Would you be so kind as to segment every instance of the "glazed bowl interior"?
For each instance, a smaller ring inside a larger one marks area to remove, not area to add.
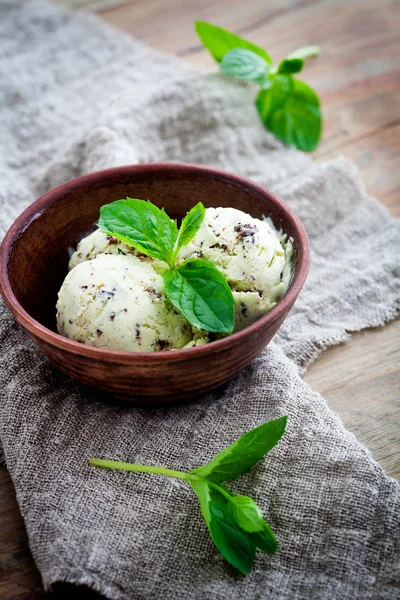
[[[8,265],[8,275],[11,287],[19,304],[31,317],[50,330],[56,331],[56,304],[58,291],[67,273],[70,254],[82,237],[94,230],[101,205],[129,196],[136,198],[149,199],[155,204],[164,208],[171,217],[180,218],[200,200],[207,207],[232,207],[249,213],[254,217],[271,216],[275,226],[294,238],[293,266],[295,272],[299,256],[299,247],[292,223],[288,220],[273,200],[267,199],[234,182],[228,177],[209,175],[202,171],[196,174],[189,170],[167,167],[163,170],[125,174],[117,171],[103,180],[94,180],[89,176],[85,185],[81,183],[62,192],[41,210],[36,213],[29,224],[14,242]]]

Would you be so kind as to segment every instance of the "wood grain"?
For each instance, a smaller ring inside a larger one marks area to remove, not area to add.
[[[348,342],[328,349],[307,372],[304,378],[311,387],[322,394],[331,408],[340,416],[345,426],[363,443],[371,450],[373,456],[389,474],[400,479],[399,425],[400,405],[400,382],[399,355],[400,321],[395,321],[381,328],[367,330],[354,334]]]
[[[318,43],[322,46],[322,55],[308,64],[303,78],[316,88],[321,97],[325,119],[323,140],[316,153],[317,160],[324,160],[342,154],[356,162],[369,191],[387,205],[393,213],[400,214],[399,124],[400,112],[400,79],[398,58],[400,47],[400,3],[396,0],[304,0],[231,0],[131,0],[61,0],[66,4],[98,10],[103,19],[155,48],[179,55],[184,59],[212,70],[216,69],[215,63],[201,47],[193,29],[193,21],[197,19],[208,20],[242,34],[267,48],[276,60],[299,46]],[[400,323],[396,322],[381,328],[354,334],[350,341],[326,351],[308,371],[304,379],[316,390],[322,393],[333,410],[339,414],[347,428],[363,442],[390,475],[400,476],[400,411],[399,407]],[[39,575],[29,553],[26,536],[10,478],[4,467],[0,467],[0,597],[5,600],[43,599]],[[79,592],[66,586],[49,597],[94,597],[90,592]]]
[[[244,2],[240,0],[204,0],[200,2],[196,0],[136,0],[132,2],[126,2],[114,8],[99,11],[103,19],[121,29],[134,35],[138,39],[155,48],[182,56],[197,54],[204,57],[200,62],[216,69],[212,60],[204,61],[207,54],[200,45],[192,23],[197,20],[211,21],[216,24],[232,30],[242,31],[248,27],[252,29],[254,21],[259,24],[266,23],[278,16],[283,16],[290,12],[296,12],[298,7],[316,4],[316,0],[251,0]]]

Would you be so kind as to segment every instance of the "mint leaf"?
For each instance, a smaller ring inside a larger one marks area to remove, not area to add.
[[[226,53],[236,48],[244,48],[250,50],[264,59],[268,64],[272,64],[272,60],[269,54],[262,48],[222,28],[203,21],[195,21],[195,27],[196,31],[205,47],[209,50],[214,59],[221,62]]]
[[[269,65],[266,60],[250,50],[241,48],[237,48],[225,54],[220,65],[221,72],[232,76],[238,79],[244,80],[255,83],[262,83],[265,79],[269,69]]]
[[[205,209],[204,205],[200,202],[189,211],[184,218],[181,225],[179,232],[178,238],[176,244],[176,255],[183,246],[191,242],[201,225],[204,219],[205,213]]]
[[[151,257],[169,263],[171,259],[176,241],[178,237],[178,231],[176,223],[170,219],[166,213],[150,202],[138,199],[127,198],[126,200],[119,200],[101,207],[98,226],[104,233],[111,235]]]
[[[210,466],[217,458],[222,466],[227,451],[231,459],[235,456],[240,464],[238,471],[248,472],[242,469],[247,454],[252,456],[254,464],[269,449],[275,445],[282,434],[288,417],[281,417],[260,426],[248,432],[221,453],[208,465],[190,472],[178,471],[159,466],[135,464],[105,459],[89,458],[89,464],[97,467],[162,475],[186,481],[195,492],[199,500],[202,515],[207,525],[212,539],[224,558],[245,575],[250,571],[257,548],[264,552],[276,552],[277,544],[273,531],[263,518],[261,510],[252,499],[244,495],[235,495],[223,485],[213,480],[199,471]],[[210,470],[209,475],[215,474],[216,470]]]
[[[234,479],[246,473],[270,451],[279,441],[285,430],[287,419],[287,415],[263,424],[249,431],[243,435],[237,440],[218,454],[207,464],[193,470],[192,473],[208,479],[218,483]]]
[[[256,546],[249,538],[248,534],[237,524],[228,507],[229,503],[229,499],[225,496],[222,489],[218,489],[218,486],[214,486],[205,480],[189,481],[200,502],[201,512],[209,530],[211,538],[220,552],[227,561],[239,570],[242,574],[247,575],[250,570],[256,554]]]
[[[263,519],[261,510],[258,506],[250,497],[242,495],[236,495],[232,497],[228,507],[231,512],[234,519],[241,528],[248,533],[248,539],[258,548],[262,551],[269,553],[276,552],[277,548],[277,542],[274,534],[267,522]]]
[[[173,305],[180,310],[187,320],[194,326],[211,332],[232,333],[234,324],[234,301],[233,296],[224,276],[211,262],[200,259],[189,259],[173,270],[164,271],[163,278],[166,292]]]
[[[308,85],[290,76],[285,76],[291,78],[293,84],[291,91],[275,89],[279,84],[275,80],[271,89],[260,91],[256,101],[256,105],[261,118],[266,127],[284,142],[297,148],[309,152],[315,149],[319,141],[322,128],[322,119],[319,100],[317,95]],[[280,102],[275,101],[274,96],[279,96]]]
[[[310,46],[303,47],[296,50],[290,54],[287,58],[290,59],[296,58],[303,59],[303,60],[309,58],[317,56],[320,54],[320,49],[318,46],[314,45],[310,45]]]
[[[202,21],[197,21],[194,26],[203,44],[217,61],[221,63],[221,71],[234,77],[261,85],[261,90],[256,99],[257,109],[264,126],[286,143],[306,152],[314,150],[320,139],[322,127],[322,118],[318,96],[310,87],[298,80],[294,79],[292,75],[301,71],[307,58],[318,55],[320,51],[319,46],[307,46],[296,50],[276,66],[272,67],[272,60],[268,53],[258,46],[224,29]]]
[[[297,73],[301,71],[304,65],[304,60],[297,58],[288,58],[281,61],[278,66],[277,72],[281,74],[290,74]]]
[[[256,503],[252,499],[247,496],[241,495],[232,496],[231,510],[241,528],[248,532],[254,532],[258,531],[262,528],[260,524],[260,518],[262,521],[262,514],[260,509]]]
[[[293,88],[293,78],[289,75],[283,75],[279,74],[267,79],[266,83],[267,85],[263,85],[263,90],[258,95],[256,101],[256,106],[260,116],[261,120],[265,123],[270,113],[286,103],[292,92]]]

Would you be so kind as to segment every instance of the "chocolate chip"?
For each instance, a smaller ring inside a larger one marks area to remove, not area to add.
[[[120,241],[116,238],[108,235],[107,238],[109,245],[117,245],[119,242]]]
[[[116,314],[117,313],[114,312],[110,313],[109,317],[112,322],[115,318]]]
[[[227,251],[227,245],[225,244],[221,244],[217,243],[210,246],[210,249],[214,249],[215,248],[220,249],[225,252]]]
[[[151,299],[153,300],[160,299],[162,298],[162,294],[156,290],[157,289],[150,287],[148,287],[143,290],[145,291],[149,294]]]
[[[240,223],[234,227],[234,231],[238,234],[239,240],[240,238],[243,242],[246,238],[250,238],[252,243],[254,243],[254,237],[258,230],[256,225],[254,224],[244,224]]]
[[[166,340],[157,339],[153,345],[155,351],[160,351],[167,350],[171,348],[171,342],[170,342]]]
[[[96,333],[99,338],[103,333],[103,331],[99,329],[98,330],[97,328]]]
[[[101,290],[100,293],[100,294],[104,294],[108,296],[108,298],[106,299],[110,300],[115,295],[114,292],[105,290]]]

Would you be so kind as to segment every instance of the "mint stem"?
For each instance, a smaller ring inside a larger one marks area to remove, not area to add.
[[[89,465],[105,468],[139,472],[144,472],[158,474],[185,480],[188,481],[194,477],[188,473],[155,466],[143,465],[122,462],[103,459],[89,458]]]

